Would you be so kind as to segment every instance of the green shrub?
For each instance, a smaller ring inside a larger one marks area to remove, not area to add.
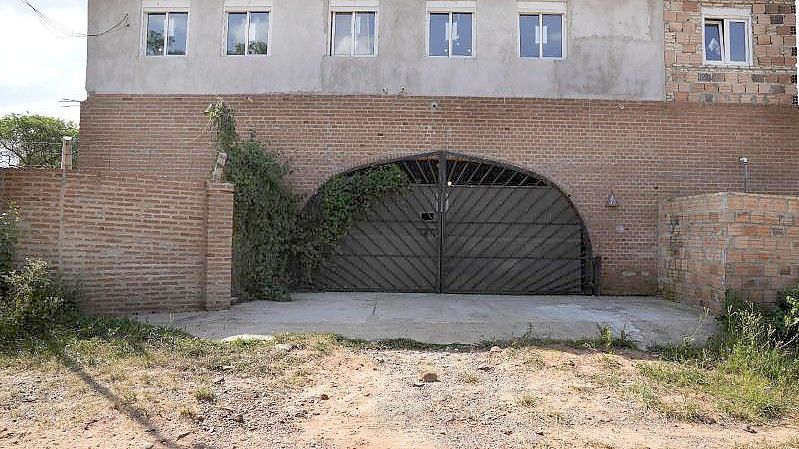
[[[799,284],[797,286],[787,290],[783,294],[783,298],[774,315],[774,320],[780,337],[784,340],[789,341],[793,344],[799,344]]]
[[[15,248],[17,244],[19,232],[19,213],[15,205],[10,204],[5,212],[0,213],[0,275],[10,272],[14,266],[14,262]],[[0,293],[2,293],[2,287],[0,287]]]
[[[20,269],[3,275],[6,291],[0,300],[0,341],[20,340],[32,336],[40,336],[46,334],[52,325],[73,318],[76,309],[75,294],[64,286],[62,282],[53,279],[50,274],[48,265],[45,261],[37,259],[27,259],[25,265]]]

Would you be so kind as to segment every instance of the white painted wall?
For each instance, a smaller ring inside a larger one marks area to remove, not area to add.
[[[477,0],[475,57],[467,59],[425,58],[426,9],[424,0],[379,0],[379,52],[375,58],[344,58],[327,56],[329,29],[329,4],[327,0],[273,0],[272,17],[271,56],[246,58],[223,56],[224,17],[222,0],[191,0],[187,57],[143,57],[141,46],[142,0],[89,0],[89,29],[102,29],[126,14],[130,14],[130,27],[90,40],[88,46],[87,91],[99,93],[204,94],[263,93],[290,93],[397,94],[403,87],[408,95],[463,96],[488,96],[662,100],[664,96],[663,17],[663,0],[568,0],[567,20],[567,58],[563,60],[543,60],[523,59],[518,56],[517,9],[515,0]]]

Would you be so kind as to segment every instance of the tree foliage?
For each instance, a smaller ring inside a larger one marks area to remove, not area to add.
[[[61,140],[63,136],[78,137],[79,131],[74,123],[57,118],[38,115],[30,115],[10,114],[0,118],[0,154],[5,153],[6,158],[18,165],[23,166],[52,167],[56,168],[60,166],[61,152]]]

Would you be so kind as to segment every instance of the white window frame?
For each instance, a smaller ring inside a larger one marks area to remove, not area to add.
[[[477,22],[476,1],[429,1],[426,3],[425,26],[425,56],[431,58],[439,58],[446,59],[450,58],[471,59],[476,58]],[[430,55],[430,15],[434,13],[449,13],[449,29],[451,33],[452,27],[453,13],[470,13],[472,18],[472,55],[452,55],[452,39],[447,37],[449,47],[448,51],[448,55]]]
[[[141,18],[140,55],[147,59],[172,58],[182,58],[189,55],[190,31],[191,27],[190,0],[144,0],[142,3]],[[168,17],[170,13],[187,13],[186,36],[186,50],[184,55],[168,55],[167,50],[168,45],[166,41],[168,30]],[[148,17],[149,14],[166,14],[165,23],[165,35],[164,52],[160,55],[147,55],[147,32],[149,24]]]
[[[752,43],[753,35],[751,13],[751,9],[747,8],[716,8],[702,7],[701,27],[702,33],[702,52],[703,62],[705,65],[728,66],[751,66],[753,59],[753,47]],[[727,36],[730,22],[745,22],[746,44],[746,61],[730,61],[730,41]],[[722,52],[722,60],[718,61],[708,60],[706,53],[705,26],[708,21],[713,22],[721,22],[722,26],[720,32],[723,47]]]
[[[329,19],[330,27],[328,49],[328,56],[339,58],[372,58],[378,56],[379,42],[379,30],[380,26],[379,21],[379,2],[375,0],[331,0],[330,4]],[[374,54],[356,54],[356,44],[355,33],[356,13],[374,13],[375,17],[374,42]],[[334,54],[335,36],[336,27],[334,18],[336,13],[352,13],[351,26],[351,34],[353,42],[352,48],[349,55],[340,55]]]
[[[272,52],[272,26],[273,20],[272,3],[261,0],[226,0],[224,6],[223,20],[222,51],[222,56],[233,58],[257,58],[270,56]],[[267,54],[248,54],[250,17],[250,13],[269,13],[269,18],[267,40]],[[246,47],[244,55],[231,55],[227,53],[228,39],[229,13],[247,13]]]
[[[567,58],[568,40],[567,3],[558,1],[534,1],[530,2],[517,2],[517,55],[524,60],[562,60]],[[561,15],[562,38],[561,57],[547,57],[543,56],[543,38],[539,44],[539,57],[523,57],[521,54],[521,16],[527,15],[539,15],[539,24],[543,32],[543,15]]]

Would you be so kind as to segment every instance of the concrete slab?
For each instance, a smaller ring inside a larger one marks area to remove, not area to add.
[[[652,297],[520,296],[431,294],[357,293],[302,293],[293,295],[293,302],[253,302],[236,305],[228,311],[141,315],[135,318],[145,322],[179,328],[197,336],[218,339],[244,334],[266,335],[280,333],[336,333],[347,337],[371,340],[405,338],[427,343],[449,344],[454,343],[472,344],[490,340],[503,340],[526,336],[543,339],[574,340],[596,338],[599,325],[609,325],[617,336],[622,329],[642,347],[679,343],[687,336],[703,342],[715,331],[715,320],[697,307]]]

